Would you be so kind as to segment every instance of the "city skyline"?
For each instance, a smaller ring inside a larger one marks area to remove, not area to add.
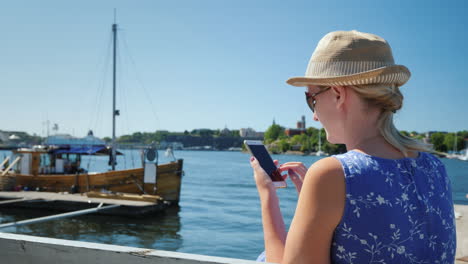
[[[466,93],[464,80],[466,68],[462,52],[468,37],[465,29],[468,23],[464,17],[468,3],[461,1],[442,3],[436,1],[382,2],[365,1],[358,7],[345,1],[310,2],[306,1],[220,1],[208,0],[199,2],[187,1],[162,2],[140,1],[136,4],[125,1],[82,1],[75,3],[50,0],[38,2],[22,0],[4,3],[0,12],[0,21],[4,28],[4,41],[0,42],[3,62],[0,64],[3,114],[0,130],[16,130],[45,135],[45,121],[59,124],[59,132],[82,136],[91,128],[99,138],[111,135],[111,78],[109,41],[116,7],[119,29],[119,42],[117,107],[121,114],[117,120],[117,135],[164,130],[179,132],[201,128],[216,129],[237,129],[250,127],[258,131],[265,131],[273,120],[288,128],[294,128],[301,116],[305,114],[307,126],[321,128],[320,123],[312,121],[312,114],[305,103],[303,89],[289,86],[284,81],[290,77],[303,75],[310,56],[320,38],[328,32],[336,30],[357,30],[374,33],[387,39],[392,47],[396,63],[406,65],[412,73],[411,80],[401,89],[405,99],[403,109],[395,115],[395,126],[401,130],[422,132],[433,131],[455,132],[468,129],[468,117],[465,110]]]

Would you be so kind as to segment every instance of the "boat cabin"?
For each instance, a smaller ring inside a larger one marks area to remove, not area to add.
[[[69,174],[86,173],[87,171],[83,168],[81,166],[82,155],[95,155],[106,156],[110,155],[111,149],[104,145],[95,145],[87,146],[52,146],[46,147],[42,146],[26,149],[24,148],[13,151],[15,156],[21,156],[21,159],[17,166],[16,171],[21,174],[26,175],[33,175],[35,176],[43,174],[51,175],[52,174]],[[122,155],[122,152],[117,152],[117,155]]]

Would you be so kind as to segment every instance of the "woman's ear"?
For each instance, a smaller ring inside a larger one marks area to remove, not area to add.
[[[347,95],[346,92],[347,92],[345,87],[343,86],[334,86],[331,88],[334,96],[334,100],[338,109],[339,109],[343,108],[345,100]]]

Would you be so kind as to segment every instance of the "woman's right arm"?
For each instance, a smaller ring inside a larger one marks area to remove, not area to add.
[[[295,214],[288,233],[281,263],[286,264],[292,263],[297,264],[305,263],[309,264],[318,263],[323,264],[330,263],[330,251],[334,231],[341,219],[344,210],[345,200],[345,185],[344,174],[340,163],[336,158],[329,157],[320,160],[313,164],[308,171],[304,179]]]

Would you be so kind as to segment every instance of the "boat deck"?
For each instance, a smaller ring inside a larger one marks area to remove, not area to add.
[[[158,202],[136,201],[119,199],[115,199],[88,197],[84,194],[55,193],[49,192],[24,191],[20,192],[2,192],[0,194],[0,208],[4,207],[15,208],[25,208],[60,211],[71,211],[96,207],[97,205],[101,203],[109,205],[120,205],[120,207],[100,212],[97,214],[135,216],[154,213],[161,211],[169,205],[167,202],[162,201]]]

